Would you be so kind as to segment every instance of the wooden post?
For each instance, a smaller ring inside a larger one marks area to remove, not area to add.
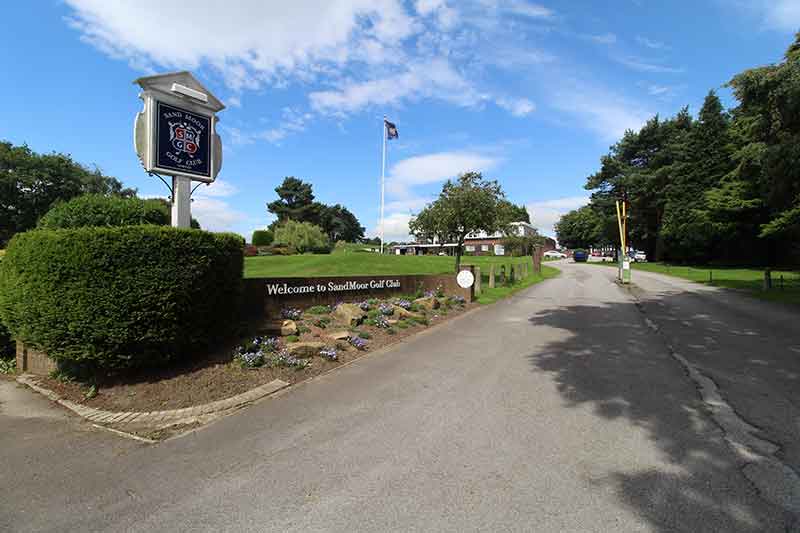
[[[495,288],[495,265],[492,263],[490,266],[488,284],[489,288]]]
[[[769,268],[766,268],[764,272],[764,287],[763,285],[764,290],[770,290],[772,287],[771,272]]]
[[[500,268],[500,281],[501,285],[505,285],[507,280],[506,267],[503,263]]]
[[[481,276],[482,276],[480,267],[475,265],[474,270],[474,275],[475,279],[474,283],[475,287],[475,296],[479,296],[481,293],[481,283],[482,281]]]

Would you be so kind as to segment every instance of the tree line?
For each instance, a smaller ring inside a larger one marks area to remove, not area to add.
[[[587,178],[585,189],[592,191],[590,203],[563,216],[555,227],[560,244],[569,248],[611,246],[619,243],[615,201],[627,200],[630,212],[628,241],[653,259],[678,262],[709,262],[776,265],[800,263],[800,61],[800,36],[799,32],[780,63],[746,70],[733,77],[726,86],[731,88],[738,105],[727,111],[714,91],[709,92],[696,119],[685,106],[675,116],[665,119],[656,115],[637,131],[627,131],[601,160],[600,169]]]
[[[36,227],[39,220],[56,203],[69,200],[84,194],[98,194],[130,198],[136,196],[136,189],[125,188],[118,179],[103,174],[99,168],[90,169],[73,160],[70,155],[58,153],[40,154],[33,151],[26,145],[16,146],[9,142],[0,142],[0,248],[4,248],[13,235]]]

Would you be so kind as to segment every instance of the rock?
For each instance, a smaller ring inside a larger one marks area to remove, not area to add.
[[[356,351],[357,349],[347,341],[340,341],[336,343],[336,348],[341,351]]]
[[[431,296],[432,297],[425,297],[414,300],[414,303],[430,311],[439,308],[440,304],[439,300],[435,297]]]
[[[403,318],[421,318],[420,314],[412,312],[401,307],[394,305],[394,315]]]
[[[269,334],[284,336],[297,335],[298,333],[298,329],[296,323],[292,320],[282,320],[272,320],[267,322],[264,327],[265,332]]]
[[[345,341],[350,337],[350,333],[347,331],[341,330],[343,331],[340,331],[332,332],[326,335],[326,336],[335,341],[345,340]]]
[[[286,348],[289,354],[297,358],[306,359],[319,355],[320,350],[324,348],[326,344],[322,342],[297,342],[295,343],[288,344]]]
[[[339,305],[338,305],[332,314],[336,320],[346,325],[351,327],[360,325],[366,317],[366,312],[361,309],[359,305],[344,303]]]

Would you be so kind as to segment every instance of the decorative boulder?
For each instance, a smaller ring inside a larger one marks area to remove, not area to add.
[[[360,306],[355,304],[343,303],[336,307],[332,314],[334,318],[339,322],[352,327],[360,325],[366,317],[366,313]]]
[[[264,327],[266,333],[276,335],[284,336],[297,335],[298,331],[296,323],[292,320],[282,320],[273,320],[266,323]]]
[[[320,342],[297,342],[288,344],[286,348],[290,355],[302,359],[307,359],[319,355],[320,350],[324,348],[327,344]]]
[[[394,308],[394,315],[401,318],[421,318],[421,315],[407,310],[402,307],[395,305]]]
[[[345,341],[349,338],[350,334],[348,331],[337,331],[331,333],[326,336],[330,338],[331,339],[337,341],[341,340],[345,340]]]
[[[432,296],[428,297],[425,297],[414,300],[414,303],[424,308],[429,311],[437,309],[440,307],[440,303],[438,299]]]

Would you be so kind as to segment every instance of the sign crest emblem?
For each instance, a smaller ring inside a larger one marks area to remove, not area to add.
[[[170,132],[170,140],[173,147],[177,152],[186,154],[190,157],[194,157],[194,155],[198,150],[201,134],[198,129],[184,122],[169,122]]]

